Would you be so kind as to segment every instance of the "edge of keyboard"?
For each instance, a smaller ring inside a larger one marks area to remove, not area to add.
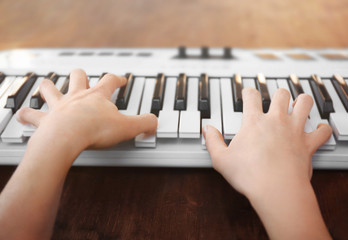
[[[103,150],[85,150],[77,159],[73,165],[78,166],[102,166],[147,167],[212,167],[210,158],[208,152],[201,147],[200,140],[182,139],[158,139],[156,148],[134,148],[134,143],[130,141],[122,143],[114,147]],[[318,169],[348,169],[347,153],[348,149],[348,142],[339,142],[334,151],[317,151],[313,157],[313,168]],[[24,154],[26,148],[26,144],[6,144],[2,143],[0,146],[0,165],[11,165],[18,164],[21,160]]]

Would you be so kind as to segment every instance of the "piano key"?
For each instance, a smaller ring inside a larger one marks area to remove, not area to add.
[[[150,113],[151,111],[152,99],[156,83],[156,79],[152,78],[148,78],[145,80],[145,84],[143,98],[142,100],[139,114]],[[138,147],[156,147],[156,136],[154,135],[150,135],[143,133],[142,133],[135,137],[135,146]]]
[[[180,74],[177,83],[176,88],[175,105],[174,109],[177,110],[186,110],[187,92],[187,78],[185,74]]]
[[[232,81],[233,94],[234,108],[235,112],[242,112],[243,110],[242,92],[242,79],[240,75],[238,74],[236,74],[232,79],[233,83]]]
[[[70,75],[68,75],[65,79],[63,83],[59,89],[59,90],[63,95],[67,93],[69,89]]]
[[[232,93],[232,80],[228,78],[221,78],[220,80],[222,108],[223,126],[224,139],[231,139],[236,135],[239,130],[241,126],[242,118],[242,113],[240,112],[234,112]]]
[[[216,128],[221,132],[222,132],[222,128],[221,109],[220,87],[220,83],[219,79],[210,79],[209,83],[210,87],[210,97],[211,105],[214,106],[219,106],[211,108],[211,117],[208,119],[202,119],[202,127],[203,127],[209,124],[210,125],[214,126]],[[205,139],[202,135],[201,139],[202,143],[202,147],[205,149],[206,148],[205,143]]]
[[[246,88],[252,88],[256,89],[255,80],[252,78],[243,78],[242,82],[243,84],[243,89]]]
[[[175,89],[177,82],[177,78],[172,77],[168,77],[166,80],[165,92],[163,105],[163,109],[159,111],[157,134],[158,139],[159,138],[177,138],[178,134],[179,112],[179,111],[173,109],[174,104],[175,100]]]
[[[2,83],[6,76],[3,72],[0,72],[0,85]]]
[[[119,110],[126,110],[129,102],[130,95],[132,91],[134,81],[133,76],[130,72],[126,74],[127,84],[120,88],[120,90],[119,90],[116,102],[116,106],[117,106]]]
[[[347,121],[348,123],[348,118],[347,113],[337,112],[335,112],[330,114],[330,118],[329,121],[335,135],[338,141],[348,141],[348,126]]]
[[[37,80],[37,75],[33,73],[29,73],[23,77],[22,78],[20,82],[16,86],[10,94],[7,99],[6,108],[11,108],[13,112],[15,112],[19,109],[27,95],[30,90],[35,82],[36,78]]]
[[[158,74],[156,81],[155,88],[152,101],[151,112],[157,116],[158,116],[159,112],[162,108],[163,104],[164,93],[165,85],[166,83],[164,74]]]
[[[289,91],[289,92],[291,96],[291,91],[290,91],[288,83],[286,79],[277,79],[277,82],[278,88],[283,88]],[[288,113],[291,113],[293,109],[292,106],[293,102],[293,98],[292,96],[290,97],[289,106]]]
[[[139,111],[141,99],[142,99],[142,95],[145,81],[145,78],[143,77],[136,77],[134,80],[134,85],[132,89],[133,89],[131,93],[127,107],[127,109],[123,110],[119,110],[120,113],[127,115],[137,115]]]
[[[6,77],[3,81],[0,86],[0,97],[2,97],[11,85],[15,81],[16,77],[10,76],[12,77]],[[6,98],[7,100],[7,95],[9,94],[6,94]],[[6,106],[4,105],[5,106],[0,106],[2,107]]]
[[[315,130],[320,123],[324,123],[328,124],[329,122],[325,119],[321,119],[321,117],[315,101],[313,101],[313,106],[310,112],[310,122],[312,126],[313,130]],[[332,133],[328,141],[322,145],[319,149],[322,150],[334,150],[336,146],[336,142],[333,136],[333,134]],[[309,83],[308,80],[300,80],[300,83],[304,92],[305,93],[309,95],[314,99],[313,94]]]
[[[331,97],[333,105],[335,111],[334,113],[330,113],[330,122],[333,129],[333,131],[336,137],[339,141],[347,141],[348,139],[348,128],[346,127],[348,122],[348,114],[345,109],[345,108],[340,100],[338,95],[336,94],[335,90],[331,81],[327,79],[322,80],[322,81]]]
[[[265,77],[263,74],[259,73],[258,75],[257,73],[257,79],[256,84],[257,82],[257,87],[260,93],[262,101],[262,106],[264,114],[265,113],[267,113],[269,109],[271,98],[270,100],[270,95],[268,91]]]
[[[23,142],[25,138],[23,134],[24,129],[24,125],[18,122],[16,118],[16,117],[15,113],[11,118],[9,122],[1,135],[1,140],[6,143],[21,143]],[[39,86],[41,82],[44,78],[43,77],[39,77],[32,88],[31,88],[29,93],[25,99],[23,103],[22,107],[29,107],[32,94],[34,93]]]
[[[331,80],[327,79],[323,79],[322,81],[326,88],[328,93],[330,96],[332,101],[333,107],[335,110],[335,112],[341,112],[345,113],[346,111],[346,110],[334,88],[333,84],[332,84]]]
[[[20,77],[16,78],[17,77],[6,77],[6,79],[4,81],[0,90],[1,91],[0,104],[0,134],[4,130],[11,118],[13,114],[12,110],[7,108],[4,108],[6,104],[8,94],[12,92],[13,89],[21,79]]]
[[[187,110],[185,111],[180,111],[179,132],[179,138],[200,138],[201,122],[201,114],[199,110],[198,112],[198,91],[199,79],[197,78],[189,78],[188,80],[187,103]]]
[[[312,91],[314,95],[314,98],[317,104],[320,113],[322,118],[328,119],[331,112],[334,112],[333,103],[332,105],[332,100],[325,87],[320,77],[316,75],[312,75],[310,80],[310,84]]]
[[[277,83],[275,79],[270,79],[266,81],[269,92],[270,97],[272,100],[273,95],[278,88]]]
[[[198,110],[202,111],[201,112],[201,117],[204,118],[210,118],[210,113],[211,109],[210,109],[209,90],[209,83],[207,74],[202,74],[200,78],[199,85],[199,95]]]
[[[90,89],[91,88],[95,87],[98,82],[99,82],[100,78],[96,77],[92,77],[91,79],[90,77],[89,84]]]
[[[289,84],[291,92],[291,94],[293,98],[294,101],[300,94],[304,93],[304,92],[297,76],[293,74],[291,74],[289,78]]]
[[[44,102],[44,101],[41,96],[39,88],[39,85],[34,92],[31,97],[30,103],[30,107],[36,109],[40,109],[42,106]],[[50,80],[55,84],[57,80],[59,77],[58,75],[52,72],[50,72],[45,78]]]
[[[340,98],[346,110],[347,112],[348,110],[348,86],[347,84],[341,76],[337,74],[335,74],[331,80],[336,90],[336,91]]]

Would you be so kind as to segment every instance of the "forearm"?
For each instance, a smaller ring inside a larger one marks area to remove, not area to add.
[[[38,129],[38,132],[33,135],[28,144],[27,150],[24,157],[3,191],[0,196],[0,223],[2,230],[0,234],[0,239],[19,239],[24,236],[28,238],[50,239],[62,189],[66,175],[72,163],[79,153],[76,148],[72,149],[71,145],[61,137],[57,138],[55,134],[48,135]]]
[[[249,199],[262,221],[271,239],[331,239],[322,217],[320,211],[313,189],[309,181],[298,180],[292,179],[290,182],[285,179],[279,181],[276,183],[269,184],[269,186],[263,194],[256,194],[252,196],[249,196]]]

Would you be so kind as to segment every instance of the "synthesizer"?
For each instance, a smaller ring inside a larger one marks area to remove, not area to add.
[[[307,121],[304,131],[309,132],[313,131],[319,123],[329,123],[333,129],[332,137],[313,155],[313,167],[317,169],[348,169],[348,49],[268,49],[210,48],[206,47],[196,48],[178,47],[180,48],[97,48],[17,49],[0,51],[0,165],[14,165],[19,163],[24,154],[27,141],[35,131],[35,127],[22,125],[16,121],[16,112],[24,106],[46,111],[48,107],[41,97],[37,87],[44,78],[51,79],[63,94],[68,91],[69,73],[73,68],[83,68],[89,77],[89,83],[92,88],[106,72],[127,77],[127,85],[115,91],[110,100],[114,103],[123,114],[134,115],[151,112],[157,116],[159,122],[156,134],[152,136],[139,135],[133,139],[104,150],[86,150],[75,160],[74,165],[99,166],[182,167],[212,167],[201,130],[202,126],[210,124],[220,130],[227,144],[237,134],[240,127],[243,113],[242,89],[248,87],[257,89],[261,93],[263,110],[267,113],[274,92],[279,88],[286,88],[292,96],[288,111],[292,112],[292,103],[300,93],[307,93],[313,97],[314,104]]]

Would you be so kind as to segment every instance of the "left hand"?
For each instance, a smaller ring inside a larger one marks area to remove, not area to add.
[[[152,114],[146,114],[135,116],[129,116],[121,114],[114,103],[109,100],[114,91],[118,88],[126,84],[126,79],[112,74],[107,74],[99,81],[95,87],[89,89],[88,79],[85,72],[79,69],[71,71],[70,77],[69,90],[66,95],[62,95],[50,80],[44,79],[40,85],[40,92],[42,96],[46,101],[49,107],[49,111],[45,113],[29,108],[22,108],[17,113],[17,120],[24,124],[30,124],[37,127],[35,134],[52,135],[53,138],[65,138],[68,143],[77,147],[82,151],[86,148],[103,148],[111,146],[125,140],[130,139],[143,132],[153,133],[157,127],[157,118]]]

